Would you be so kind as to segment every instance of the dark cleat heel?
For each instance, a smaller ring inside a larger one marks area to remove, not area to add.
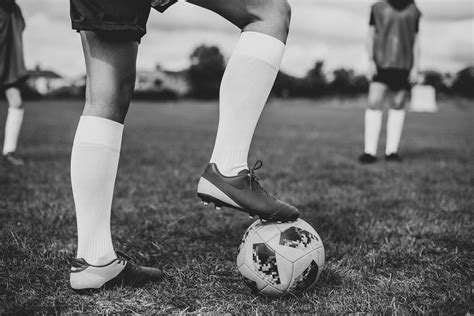
[[[88,295],[88,296],[92,295],[101,291],[101,288],[95,289],[77,289],[71,288],[76,294],[81,295]]]

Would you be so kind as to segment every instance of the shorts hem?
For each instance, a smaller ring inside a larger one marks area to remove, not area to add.
[[[386,85],[390,91],[409,91],[412,89],[412,85],[408,84],[409,85],[398,86],[400,85],[394,85],[386,82],[382,80],[374,79],[373,78],[372,82],[380,83]]]
[[[14,81],[6,83],[1,83],[0,86],[0,91],[2,91],[6,90],[10,88],[14,88],[23,89],[25,85],[27,80],[28,80],[29,76],[28,74],[25,74]]]
[[[403,90],[409,91],[412,87],[409,81],[409,70],[396,68],[384,68],[378,67],[377,72],[373,78],[372,77],[372,82],[377,82],[383,84],[387,86],[389,90],[394,91],[405,91]]]
[[[90,22],[78,22],[72,21],[72,28],[78,32],[83,31],[91,31],[96,32],[102,35],[106,38],[111,40],[124,41],[135,41],[140,42],[141,38],[146,34],[147,31],[139,30],[134,26],[128,23],[110,23],[96,22],[98,23]]]

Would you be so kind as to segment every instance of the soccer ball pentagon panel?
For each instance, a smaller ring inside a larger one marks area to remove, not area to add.
[[[241,242],[237,259],[237,267],[245,282],[254,292],[270,296],[278,296],[289,292],[298,293],[307,291],[314,287],[319,277],[325,262],[325,256],[323,244],[317,232],[305,220],[300,219],[296,221],[287,223],[276,223],[256,221],[246,231]]]

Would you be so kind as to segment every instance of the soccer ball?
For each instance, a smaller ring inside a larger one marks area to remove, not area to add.
[[[323,244],[317,232],[305,220],[299,219],[296,221],[282,224],[256,221],[246,231],[241,242],[237,259],[237,267],[245,282],[254,292],[270,296],[278,296],[289,292],[298,293],[307,291],[314,287],[319,277],[325,262],[325,254]]]

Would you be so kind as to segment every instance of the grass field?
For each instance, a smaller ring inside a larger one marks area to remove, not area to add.
[[[126,128],[113,209],[112,227],[115,247],[130,253],[142,263],[163,267],[172,277],[159,284],[150,284],[142,288],[124,288],[105,291],[91,296],[77,296],[68,287],[69,260],[75,255],[76,225],[69,176],[69,161],[72,141],[81,109],[80,102],[45,101],[28,103],[20,152],[27,162],[25,168],[12,170],[2,167],[0,174],[0,312],[114,312],[125,311],[137,313],[168,312],[232,312],[236,313],[305,312],[343,313],[354,312],[434,312],[465,314],[473,304],[469,297],[469,282],[474,280],[474,207],[473,138],[474,106],[466,101],[443,101],[438,114],[409,114],[401,151],[405,159],[403,165],[382,162],[369,166],[361,166],[355,161],[362,147],[363,101],[324,100],[323,101],[272,101],[256,133],[250,160],[263,159],[265,165],[259,174],[268,190],[293,203],[302,210],[302,217],[317,229],[325,245],[327,262],[316,290],[304,295],[273,299],[253,296],[235,271],[235,260],[240,237],[251,222],[246,215],[228,210],[217,212],[201,207],[195,195],[197,180],[210,155],[217,121],[217,103],[168,103],[156,106],[151,103],[135,103],[131,110]],[[3,125],[7,105],[1,103]]]

